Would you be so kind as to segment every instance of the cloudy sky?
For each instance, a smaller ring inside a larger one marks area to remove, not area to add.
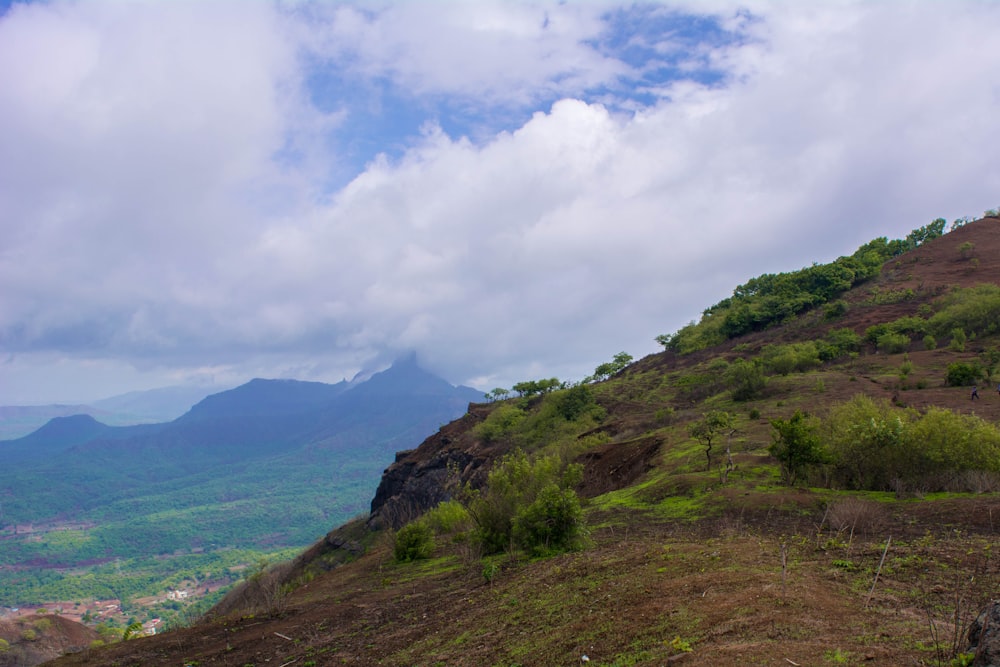
[[[132,390],[187,383],[234,385],[255,376],[337,381],[409,351],[449,381],[488,389],[542,376],[579,379],[621,350],[638,357],[656,351],[654,336],[675,331],[752,276],[832,260],[876,236],[899,237],[935,218],[973,216],[1000,205],[1000,49],[988,47],[1000,23],[998,2],[686,2],[672,3],[423,1],[394,2],[58,1],[0,4],[0,405],[89,400]]]

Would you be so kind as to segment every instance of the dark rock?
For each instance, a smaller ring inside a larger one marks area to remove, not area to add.
[[[970,667],[1000,667],[1000,600],[993,600],[979,615],[971,625],[967,636],[968,642],[967,652],[976,654]]]

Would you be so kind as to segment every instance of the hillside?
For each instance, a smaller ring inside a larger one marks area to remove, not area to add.
[[[54,658],[64,653],[88,649],[92,643],[100,639],[98,633],[92,629],[54,614],[33,614],[15,619],[0,619],[0,667],[20,667],[37,664]]]
[[[893,253],[870,277],[853,272],[850,288],[722,341],[718,322],[788,304],[749,298],[718,304],[683,342],[713,336],[710,346],[666,350],[637,361],[602,382],[475,406],[412,450],[400,452],[383,475],[368,517],[337,528],[294,561],[254,578],[193,627],[63,658],[56,665],[432,665],[747,665],[951,665],[966,648],[965,634],[974,616],[1000,590],[1000,562],[993,550],[1000,527],[1000,506],[996,426],[1000,419],[1000,395],[996,392],[1000,312],[1000,219],[991,216],[938,236],[886,247]],[[470,524],[433,509],[444,499],[488,493],[487,470],[515,449],[572,460],[584,468],[574,490],[582,497],[585,532],[577,549],[539,557],[512,546],[495,554],[483,553]],[[421,516],[434,533],[434,548],[412,563],[394,559],[394,538]],[[815,427],[795,442],[827,447],[815,458],[778,459],[777,425]],[[727,418],[707,443],[703,437],[710,414]],[[971,399],[971,386],[957,377],[979,382],[979,400]]]

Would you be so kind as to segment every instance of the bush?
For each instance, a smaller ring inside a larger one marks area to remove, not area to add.
[[[965,345],[967,341],[967,337],[965,331],[960,328],[954,328],[951,333],[952,336],[949,345],[949,349],[956,352],[963,352],[965,349]]]
[[[568,548],[577,544],[583,533],[582,517],[573,487],[582,477],[582,466],[576,464],[566,466],[555,456],[540,457],[532,461],[522,450],[516,450],[497,462],[488,475],[486,486],[479,490],[465,489],[466,507],[476,526],[477,533],[486,553],[496,553],[514,547],[519,547],[531,552]]]
[[[901,333],[885,333],[878,337],[876,346],[879,351],[888,354],[892,354],[904,352],[908,350],[911,342],[909,336]]]
[[[542,555],[571,548],[576,545],[582,523],[582,512],[577,494],[571,489],[561,489],[556,483],[550,483],[541,489],[533,502],[515,514],[512,524],[512,535],[515,542],[535,555]]]
[[[495,442],[509,435],[525,417],[524,411],[514,405],[504,404],[494,409],[485,420],[473,428],[473,433],[487,443]]]
[[[834,481],[852,489],[885,490],[920,489],[926,491],[949,490],[969,486],[970,472],[978,471],[992,474],[1000,472],[1000,428],[975,416],[957,414],[946,409],[932,408],[924,416],[859,395],[850,401],[833,408],[828,419],[822,423],[823,441],[832,453]]]
[[[447,535],[465,530],[471,522],[471,518],[468,512],[462,504],[455,500],[441,502],[426,514],[423,519],[436,535]]]
[[[819,357],[823,361],[830,361],[860,350],[862,339],[853,329],[847,328],[833,329],[828,333],[825,339],[818,344]]]
[[[727,385],[731,390],[733,399],[737,401],[746,401],[754,399],[760,396],[766,387],[767,381],[760,361],[756,360],[749,361],[742,359],[737,359],[730,366],[726,374]]]
[[[773,373],[787,375],[792,372],[803,372],[821,365],[819,351],[813,341],[798,343],[793,343],[782,345],[770,345],[765,347],[762,352],[762,360],[766,368]]]
[[[929,334],[923,337],[923,346],[925,350],[932,350],[936,349],[937,345],[937,340],[933,335]]]
[[[969,386],[975,384],[980,378],[982,374],[982,370],[977,363],[956,362],[948,365],[945,380],[947,386]]]
[[[553,396],[557,411],[562,417],[568,421],[575,421],[581,416],[587,413],[596,405],[593,393],[590,388],[584,385],[579,385]]]
[[[789,420],[771,419],[773,442],[768,451],[781,463],[782,476],[789,485],[793,485],[810,467],[824,463],[828,460],[828,456],[817,435],[816,436],[816,422],[797,411]]]
[[[408,562],[416,560],[429,558],[432,554],[435,546],[433,532],[429,525],[421,519],[407,524],[396,533],[394,545],[394,556],[397,562]]]

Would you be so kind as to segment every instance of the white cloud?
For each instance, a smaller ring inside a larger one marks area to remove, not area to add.
[[[394,3],[383,5],[224,3],[94,3],[15,6],[0,21],[0,279],[0,347],[8,356],[0,404],[41,396],[50,387],[82,376],[64,370],[84,364],[136,386],[135,366],[148,381],[213,374],[228,381],[260,374],[338,380],[376,358],[409,349],[452,380],[504,384],[539,375],[579,378],[621,349],[637,355],[654,350],[653,336],[675,330],[751,276],[829,260],[878,235],[899,236],[939,215],[953,218],[996,206],[1000,172],[989,149],[1000,130],[1000,55],[981,48],[981,26],[996,24],[1000,7],[982,3],[754,5],[752,15],[720,2],[711,11],[739,40],[703,42],[692,58],[729,74],[706,85],[685,78],[659,82],[659,101],[626,114],[617,84],[643,66],[618,60],[606,44],[605,4]],[[331,174],[344,172],[337,125],[356,111],[347,88],[332,114],[311,107],[308,86],[317,66],[339,68],[337,76],[365,84],[385,78],[417,104],[429,99],[489,114],[492,105],[522,109],[527,120],[497,135],[453,138],[430,122],[403,150],[374,159],[343,187],[328,193]],[[638,35],[663,52],[679,42],[672,36]],[[563,96],[549,109],[522,105]]]

